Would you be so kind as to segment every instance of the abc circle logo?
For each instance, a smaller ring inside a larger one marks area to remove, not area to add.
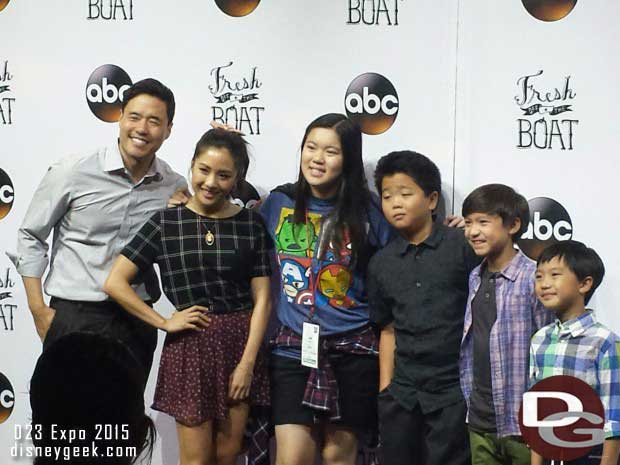
[[[524,394],[519,416],[520,427],[523,439],[532,449],[547,459],[569,461],[585,456],[596,445],[601,444],[605,441],[604,424],[604,407],[596,392],[585,382],[575,377],[562,375],[546,378],[540,381]]]
[[[0,373],[0,423],[5,422],[10,416],[13,410],[14,405],[15,401],[15,397],[13,388],[7,377]]]
[[[564,18],[572,12],[578,0],[521,0],[526,10],[535,18],[542,21],[549,22],[557,21]]]
[[[10,0],[0,0],[0,11],[4,10],[8,4]]]
[[[13,204],[14,198],[14,188],[11,180],[8,175],[4,170],[0,169],[0,220],[7,216],[11,209]]]
[[[376,135],[387,131],[395,122],[399,109],[399,102],[396,90],[390,81],[382,75],[375,73],[364,73],[353,80],[346,91],[345,106],[348,117],[357,123],[365,134]]]
[[[261,0],[214,0],[219,9],[228,15],[234,17],[242,17],[247,15],[253,12],[257,7]]]
[[[107,122],[116,122],[120,119],[121,113],[122,100],[124,93],[132,84],[130,77],[123,69],[115,65],[107,64],[97,68],[89,77],[86,89],[86,97],[89,107],[95,116],[101,120]]]
[[[559,203],[551,198],[543,197],[538,197],[529,200],[530,221],[526,231],[521,237],[518,243],[520,249],[529,257],[534,260],[538,258],[544,249],[555,242],[572,239],[573,230],[571,218],[565,208]]]

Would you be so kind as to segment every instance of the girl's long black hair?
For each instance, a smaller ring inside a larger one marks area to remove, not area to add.
[[[353,266],[360,266],[365,267],[370,257],[370,249],[367,242],[368,208],[371,199],[366,179],[362,157],[362,134],[359,126],[342,114],[330,113],[321,116],[312,121],[306,129],[301,145],[302,151],[309,133],[315,128],[327,128],[332,129],[339,135],[343,158],[343,168],[334,210],[324,222],[321,242],[331,243],[336,251],[342,251],[345,246],[344,239],[344,231],[347,230],[351,244],[351,257]],[[307,204],[311,194],[310,186],[305,179],[300,166],[296,192],[294,219],[295,223],[304,223],[306,219]]]

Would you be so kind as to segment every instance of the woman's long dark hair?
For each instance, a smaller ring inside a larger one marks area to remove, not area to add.
[[[362,136],[360,128],[343,114],[331,113],[320,116],[313,121],[306,128],[301,145],[302,151],[309,133],[316,128],[325,128],[332,129],[339,135],[343,158],[343,168],[334,210],[329,216],[329,221],[324,223],[322,241],[331,242],[337,251],[342,251],[344,245],[344,231],[348,230],[351,247],[351,257],[353,265],[360,265],[365,268],[369,258],[369,249],[367,241],[368,206],[370,202],[370,197],[362,157]],[[310,186],[305,179],[300,166],[296,192],[294,219],[295,223],[304,223],[306,219],[307,204],[311,194]]]

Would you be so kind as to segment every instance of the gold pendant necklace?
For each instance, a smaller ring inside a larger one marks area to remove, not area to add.
[[[212,230],[208,229],[206,234],[205,237],[206,244],[209,246],[212,246],[215,242],[215,235],[210,231]]]

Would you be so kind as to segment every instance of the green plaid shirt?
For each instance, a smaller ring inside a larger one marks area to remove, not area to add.
[[[620,437],[620,337],[595,320],[592,311],[588,310],[577,318],[563,323],[558,320],[535,333],[531,341],[530,354],[530,386],[545,378],[556,375],[566,375],[578,378],[589,384],[599,396],[605,409],[605,438]]]

